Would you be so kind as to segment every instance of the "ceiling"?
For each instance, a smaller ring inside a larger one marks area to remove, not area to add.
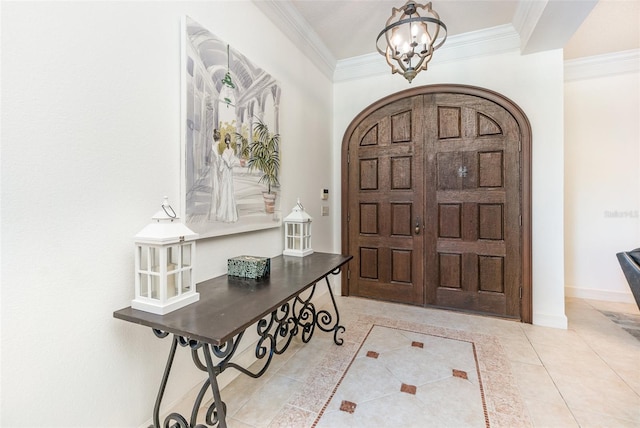
[[[511,24],[520,36],[521,50],[524,54],[551,49],[564,48],[565,59],[570,59],[640,48],[640,0],[432,0],[432,6],[448,29],[448,38],[454,38],[463,34]],[[313,49],[328,58],[328,63],[375,53],[375,39],[390,15],[392,7],[401,7],[406,0],[253,0],[300,47],[299,39],[310,39]],[[419,4],[426,0],[417,0]]]

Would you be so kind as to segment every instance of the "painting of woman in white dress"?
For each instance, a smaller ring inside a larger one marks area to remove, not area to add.
[[[233,168],[241,165],[239,160],[231,146],[231,135],[225,134],[225,148],[220,159],[219,165],[220,179],[220,188],[219,201],[216,218],[220,221],[227,222],[236,222],[238,219],[238,213],[236,205],[234,187]]]
[[[265,125],[272,136],[279,136],[279,109],[281,94],[280,85],[271,75],[189,17],[183,18],[182,126],[181,190],[183,202],[181,216],[187,225],[202,238],[276,227],[280,225],[279,207],[280,187],[277,174],[265,182],[265,171],[249,160],[254,156],[251,151],[257,137],[255,130],[257,124]],[[274,157],[279,160],[279,149]]]

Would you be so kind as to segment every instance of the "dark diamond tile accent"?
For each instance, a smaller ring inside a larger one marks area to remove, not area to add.
[[[404,382],[401,386],[401,392],[403,392],[415,395],[416,393],[417,387],[413,385],[404,384]]]
[[[413,341],[411,345],[412,347],[423,348],[424,348],[424,343],[415,341]]]
[[[366,355],[367,357],[377,359],[379,355],[380,354],[374,351],[368,351]]]
[[[467,380],[468,378],[468,376],[466,372],[461,370],[453,369],[452,371],[452,375],[455,377],[461,378]]]
[[[343,400],[340,407],[340,410],[348,413],[353,414],[357,406],[357,404],[346,400]]]

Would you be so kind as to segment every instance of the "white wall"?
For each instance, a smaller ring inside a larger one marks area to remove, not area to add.
[[[331,217],[320,218],[320,188],[332,186],[331,161],[331,83],[256,8],[251,1],[231,2],[2,2],[2,176],[1,389],[0,426],[139,426],[149,419],[169,346],[169,339],[157,340],[150,330],[112,318],[113,311],[129,305],[133,295],[133,235],[148,223],[166,194],[176,206],[179,200],[180,118],[180,19],[186,13],[276,77],[283,87],[281,108],[283,212],[288,212],[299,195],[314,218],[314,249],[325,252],[334,248]],[[272,256],[282,252],[281,230],[272,230],[198,241],[197,281],[226,272],[226,258],[250,251]],[[167,393],[167,403],[180,398],[204,376],[192,366],[188,352],[179,352]]]
[[[640,73],[636,64],[636,70],[613,75],[601,73],[584,78],[571,79],[565,83],[565,274],[567,295],[592,299],[635,302],[616,258],[615,253],[640,247]],[[603,70],[610,72],[616,70],[616,64],[610,62]],[[590,62],[581,66],[593,68],[596,63],[595,58]]]
[[[516,52],[505,53],[455,61],[437,62],[437,52],[428,71],[420,73],[410,85],[401,76],[388,73],[355,80],[346,80],[334,84],[334,162],[340,165],[340,149],[345,131],[352,119],[367,106],[385,96],[413,86],[443,83],[453,83],[479,86],[501,93],[519,105],[531,122],[533,140],[532,144],[533,270],[533,324],[566,328],[567,322],[564,310],[563,221],[563,74],[562,51],[557,50],[523,56]],[[339,229],[334,227],[334,233],[339,233]]]

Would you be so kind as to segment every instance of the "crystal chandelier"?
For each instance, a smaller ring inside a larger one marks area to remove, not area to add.
[[[379,53],[386,57],[387,63],[392,67],[392,73],[401,73],[410,83],[421,70],[427,70],[427,63],[431,60],[434,51],[443,45],[447,36],[447,29],[437,13],[432,9],[431,2],[425,5],[421,5],[409,0],[405,5],[399,8],[392,8],[392,13],[386,22],[385,28],[380,32],[376,40],[376,47]]]

